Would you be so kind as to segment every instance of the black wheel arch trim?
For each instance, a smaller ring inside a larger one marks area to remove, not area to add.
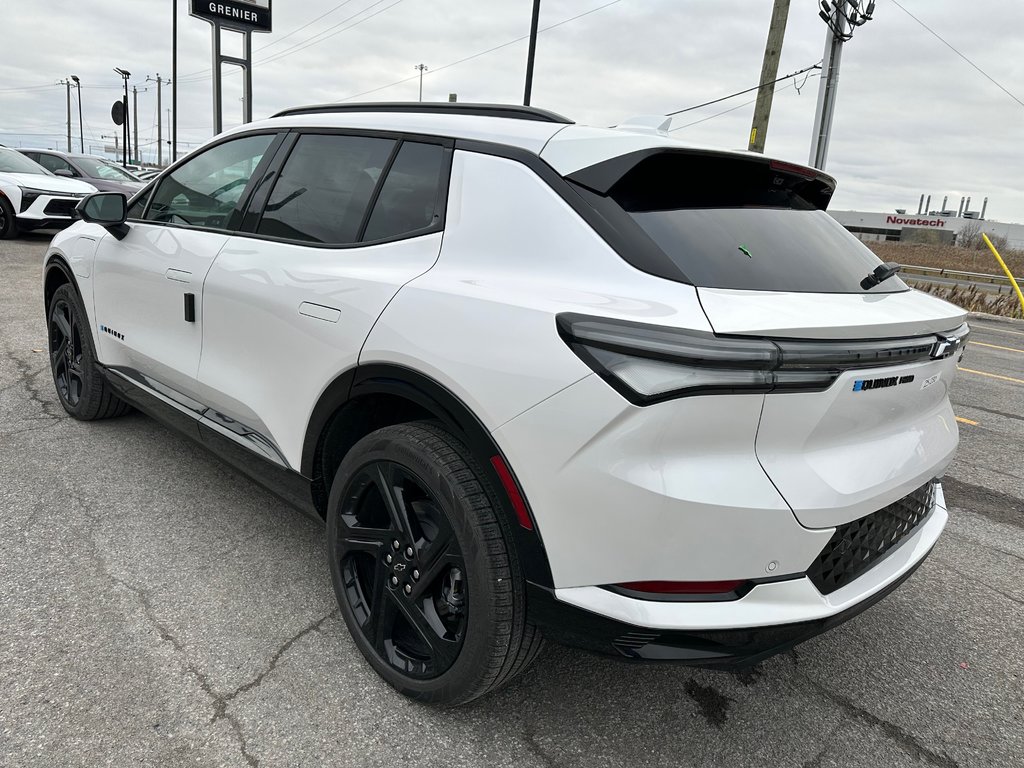
[[[538,527],[528,531],[520,525],[514,508],[496,471],[488,459],[499,455],[508,467],[529,511],[529,502],[512,466],[481,421],[461,399],[437,381],[413,369],[395,364],[375,363],[360,366],[337,377],[324,391],[312,412],[304,441],[300,472],[306,478],[315,478],[321,439],[335,414],[347,404],[368,396],[385,395],[397,397],[410,402],[431,414],[462,440],[472,453],[499,501],[506,532],[510,535],[524,575],[528,581],[548,587],[553,585],[549,562]]]

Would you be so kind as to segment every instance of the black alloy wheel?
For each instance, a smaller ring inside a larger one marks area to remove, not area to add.
[[[17,236],[19,231],[18,225],[13,207],[4,195],[0,193],[0,239],[9,239]]]
[[[350,482],[340,512],[334,552],[340,563],[346,599],[357,619],[359,628],[378,655],[397,671],[414,678],[428,679],[447,672],[457,657],[465,635],[469,607],[466,564],[451,526],[439,501],[414,473],[395,462],[379,461],[363,466]]]
[[[95,351],[87,317],[77,290],[68,282],[57,288],[49,304],[47,315],[49,359],[55,387],[62,406],[73,417],[80,420],[95,420],[123,415],[130,410],[129,406],[116,395],[98,370]]]
[[[49,325],[49,347],[50,361],[56,387],[61,400],[72,408],[76,408],[81,401],[84,386],[83,371],[82,337],[77,313],[68,300],[62,298],[54,301],[50,312]]]
[[[327,512],[327,549],[332,580],[342,615],[358,648],[377,673],[402,694],[419,701],[449,706],[466,703],[511,681],[530,664],[542,647],[542,636],[526,615],[526,584],[516,557],[507,520],[499,514],[499,501],[475,458],[458,438],[434,422],[414,422],[381,428],[358,441],[346,454],[332,481]]]

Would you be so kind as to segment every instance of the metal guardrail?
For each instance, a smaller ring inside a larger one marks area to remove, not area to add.
[[[925,276],[933,275],[973,283],[987,283],[1010,287],[1010,280],[1006,276],[984,273],[978,273],[940,268],[910,265],[903,264],[901,268],[901,273],[905,273],[910,275],[917,274]]]

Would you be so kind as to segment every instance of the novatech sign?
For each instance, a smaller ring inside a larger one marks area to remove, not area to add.
[[[270,32],[272,28],[271,19],[271,0],[191,0],[191,15],[222,26],[242,30]]]
[[[942,228],[946,226],[946,221],[941,218],[934,219],[908,218],[899,216],[887,215],[886,224],[891,224],[907,226],[918,226]]]

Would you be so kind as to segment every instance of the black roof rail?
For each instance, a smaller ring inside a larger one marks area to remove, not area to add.
[[[372,103],[324,104],[290,108],[276,113],[272,117],[278,117],[327,113],[372,112],[456,114],[518,119],[563,124],[574,124],[572,120],[551,111],[527,106],[503,104],[445,102],[378,102]]]

